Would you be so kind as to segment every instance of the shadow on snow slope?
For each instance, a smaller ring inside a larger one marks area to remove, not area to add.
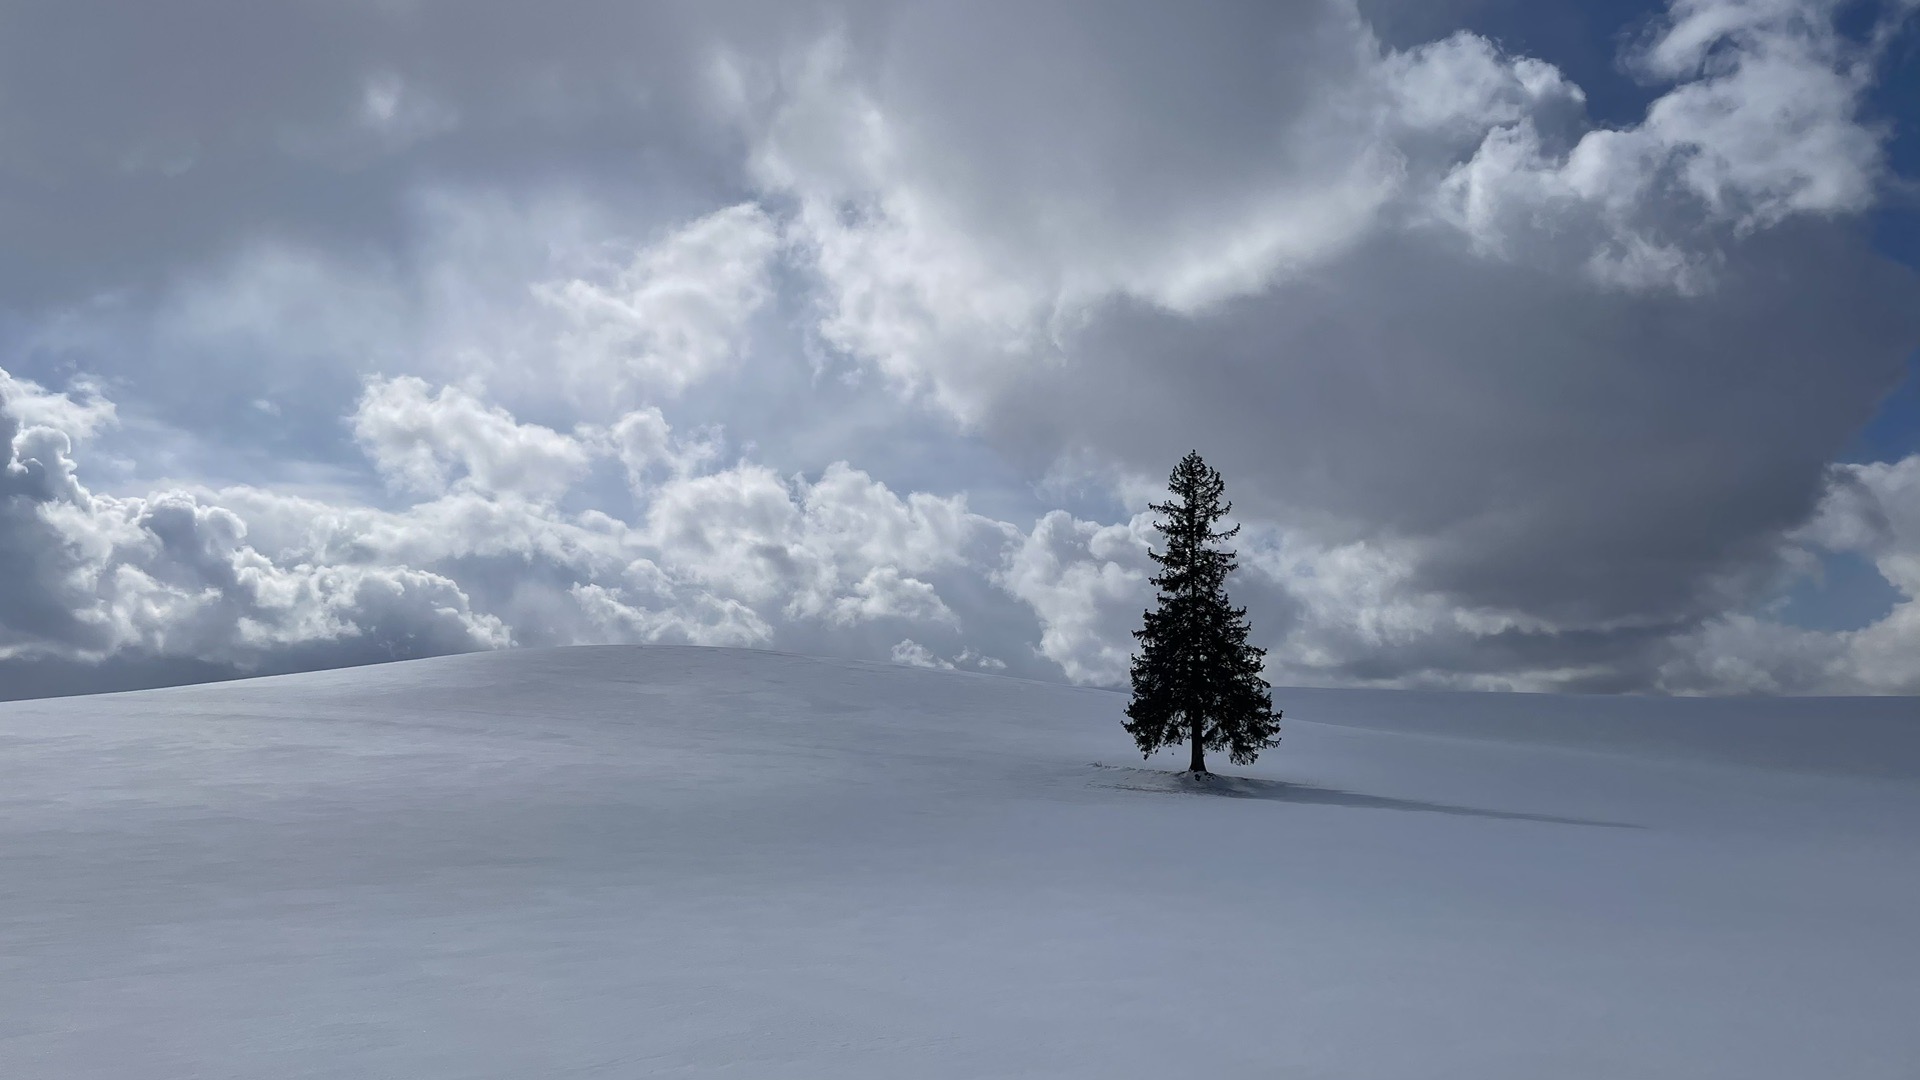
[[[1484,818],[1621,829],[1640,829],[1646,826],[1630,823],[1531,813],[1505,811],[1409,799],[1385,797],[1269,779],[1215,774],[1195,776],[1191,773],[1093,763],[1092,768],[1122,775],[1113,782],[1097,782],[1097,786],[1125,790],[1263,800],[1290,803],[1436,813]]]

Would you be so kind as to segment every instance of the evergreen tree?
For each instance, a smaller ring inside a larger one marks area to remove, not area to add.
[[[1272,708],[1269,684],[1261,676],[1264,650],[1247,644],[1249,629],[1245,609],[1231,606],[1224,584],[1237,565],[1236,554],[1220,545],[1237,534],[1238,527],[1216,532],[1213,525],[1232,509],[1221,501],[1224,481],[1195,451],[1181,459],[1170,477],[1171,500],[1150,507],[1166,518],[1155,523],[1166,539],[1166,551],[1150,553],[1162,569],[1152,580],[1157,589],[1157,609],[1145,612],[1143,628],[1134,632],[1142,647],[1130,666],[1133,695],[1124,725],[1146,757],[1161,748],[1189,743],[1191,773],[1206,774],[1204,750],[1226,750],[1235,764],[1249,764],[1278,742],[1280,712]]]

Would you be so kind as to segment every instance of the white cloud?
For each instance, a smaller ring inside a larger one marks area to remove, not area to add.
[[[742,203],[694,220],[635,253],[627,264],[600,267],[586,275],[534,285],[534,296],[563,316],[567,327],[560,344],[576,380],[601,387],[626,386],[673,396],[729,366],[743,347],[748,320],[770,296],[770,269],[780,241],[774,222],[757,203]]]
[[[853,584],[849,594],[839,598],[831,605],[829,618],[844,625],[885,619],[902,619],[916,622],[956,624],[957,617],[928,582],[902,575],[896,566],[875,566]]]
[[[1530,122],[1544,110],[1576,108],[1585,102],[1585,93],[1553,65],[1528,57],[1509,57],[1485,37],[1462,30],[1441,40],[1382,55],[1378,77],[1388,92],[1387,117],[1391,125],[1471,141],[1481,140],[1489,129]]]
[[[575,482],[588,466],[589,453],[579,440],[538,425],[517,423],[503,408],[487,405],[469,391],[449,386],[434,393],[423,379],[406,376],[369,381],[352,418],[353,433],[383,475],[414,492],[437,493],[454,486],[468,486],[485,492],[543,499],[555,498]]]
[[[69,433],[45,422],[72,419],[83,435],[112,415],[108,406],[92,397],[56,405],[43,390],[0,373],[0,428],[11,450],[0,480],[0,547],[17,571],[0,591],[0,659],[43,656],[93,660],[127,652],[227,664],[244,670],[291,648],[342,647],[365,659],[368,647],[396,656],[508,645],[512,637],[500,620],[474,611],[462,590],[447,577],[403,566],[327,566],[273,560],[248,543],[247,524],[235,513],[178,490],[127,499],[95,494],[81,483]],[[41,422],[29,427],[19,421],[29,413]]]
[[[1050,512],[1027,533],[970,511],[959,498],[898,494],[843,463],[812,479],[784,479],[753,463],[670,476],[644,490],[648,510],[638,524],[522,496],[526,483],[466,483],[467,475],[525,477],[528,468],[491,459],[476,467],[446,448],[419,470],[444,490],[404,510],[382,511],[240,488],[118,498],[96,495],[83,486],[67,433],[43,421],[70,417],[81,434],[110,421],[113,406],[96,395],[73,400],[11,377],[0,379],[0,415],[13,433],[0,514],[0,546],[39,561],[0,594],[0,658],[190,657],[250,670],[328,649],[359,659],[528,643],[647,641],[766,646],[786,627],[890,624],[967,635],[984,609],[949,605],[931,579],[990,581],[1038,622],[1037,654],[1075,683],[1124,686],[1139,612],[1151,602],[1148,514],[1111,526]],[[1607,676],[1605,669],[1539,663],[1474,670],[1492,643],[1552,634],[1552,626],[1516,613],[1468,609],[1420,585],[1417,550],[1364,540],[1330,546],[1258,523],[1243,537],[1236,597],[1255,606],[1256,639],[1272,648],[1269,676],[1281,682],[1543,689]],[[1687,639],[1657,677],[1670,690],[1910,692],[1920,688],[1920,664],[1910,646],[1920,627],[1920,455],[1897,463],[1836,468],[1828,499],[1795,543],[1867,556],[1905,597],[1887,616],[1857,631],[1813,632],[1746,615],[1720,617]],[[382,381],[369,386],[404,415],[427,412],[416,433],[490,431],[508,454],[529,427],[471,394]],[[998,672],[1008,665],[968,644],[945,656],[909,637],[886,651],[895,662]],[[551,482],[533,486],[556,497],[579,466],[571,450]],[[644,422],[666,447],[677,442],[662,418]],[[589,441],[578,452],[618,456],[616,444]]]
[[[998,658],[980,653],[970,647],[956,654],[953,661],[958,666],[968,666],[984,671],[1005,671],[1008,665]]]
[[[414,377],[370,380],[354,420],[355,435],[381,471],[426,499],[391,512],[239,487],[111,499],[83,487],[67,432],[45,425],[20,427],[16,413],[75,420],[79,431],[112,415],[110,402],[66,399],[9,376],[0,385],[12,452],[4,478],[0,548],[30,551],[37,562],[0,602],[17,623],[0,623],[0,659],[31,655],[184,657],[255,669],[293,651],[334,644],[363,659],[367,643],[389,656],[521,644],[660,640],[733,645],[767,644],[780,626],[857,627],[875,623],[960,629],[960,620],[923,573],[973,572],[997,559],[1013,529],[965,510],[964,500],[916,493],[901,497],[858,470],[836,463],[815,480],[785,479],[749,462],[707,473],[656,411],[614,425],[624,438],[576,438],[524,423],[467,389],[431,386]],[[668,448],[682,466],[637,491],[647,508],[637,524],[596,511],[565,512],[555,505],[597,457],[649,465],[647,448]],[[997,662],[969,650],[970,664],[988,670]]]
[[[1071,682],[1118,686],[1125,682],[1134,645],[1129,634],[1152,599],[1146,517],[1137,517],[1126,525],[1106,525],[1078,520],[1061,510],[1044,516],[996,574],[997,583],[1032,608],[1043,628],[1038,651],[1061,668]]]
[[[1883,165],[1882,132],[1863,124],[1857,114],[1872,73],[1865,58],[1841,38],[1833,22],[1841,6],[1831,0],[1680,0],[1673,5],[1669,28],[1639,55],[1644,68],[1656,76],[1685,81],[1650,106],[1644,127],[1675,159],[1689,189],[1706,203],[1713,215],[1745,229],[1765,227],[1798,213],[1828,214],[1863,209],[1872,202]]]
[[[1362,102],[1329,82],[1325,96],[1335,114],[1302,120],[1303,135],[1329,142],[1316,152],[1293,155],[1297,170],[1233,180],[1245,186],[1220,195],[1221,210],[1195,216],[1191,204],[1160,203],[1149,216],[1087,190],[1059,190],[1057,177],[992,203],[1001,220],[982,219],[979,195],[954,187],[938,163],[969,151],[967,145],[943,146],[925,122],[942,118],[895,108],[855,68],[845,39],[829,36],[770,70],[730,55],[719,66],[738,120],[752,141],[751,173],[772,197],[795,206],[787,230],[796,252],[820,283],[817,331],[830,346],[870,362],[909,394],[929,400],[964,421],[978,421],[980,388],[1027,364],[1046,363],[1090,308],[1116,296],[1132,296],[1186,314],[1262,290],[1277,274],[1302,272],[1363,236],[1397,184],[1398,165],[1343,114],[1362,111]],[[1343,64],[1359,65],[1372,42],[1351,16],[1325,15],[1345,31]],[[1113,160],[1101,186],[1125,185],[1135,163]],[[1062,163],[1084,148],[1034,148]]]
[[[738,601],[697,592],[690,600],[670,593],[648,596],[652,606],[627,604],[622,590],[592,583],[576,585],[569,591],[593,627],[591,632],[574,638],[576,643],[677,642],[700,645],[742,647],[765,645],[773,630],[752,608]]]
[[[718,430],[697,431],[692,437],[675,436],[659,407],[649,406],[628,413],[615,422],[601,437],[624,468],[630,485],[637,491],[647,487],[658,473],[678,478],[690,475],[716,460],[722,450]]]
[[[1866,558],[1899,596],[1889,611],[1855,630],[1810,630],[1785,624],[1768,614],[1733,613],[1713,620],[1679,647],[1679,655],[1665,666],[1660,677],[1667,688],[1683,692],[1920,694],[1920,530],[1920,454],[1899,461],[1836,466],[1831,472],[1827,494],[1814,518],[1792,538],[1800,552],[1842,553]],[[1798,560],[1807,574],[1819,572],[1808,560]]]
[[[993,657],[982,654],[971,648],[964,648],[950,658],[941,657],[931,648],[910,638],[902,640],[891,647],[889,655],[892,662],[909,666],[947,670],[966,668],[987,672],[1003,671],[1008,667],[1006,663]]]
[[[0,407],[14,418],[21,430],[40,429],[60,432],[74,442],[83,441],[116,422],[117,414],[114,404],[104,397],[99,386],[88,380],[82,380],[66,393],[54,393],[31,381],[17,378],[0,367]]]
[[[644,529],[651,546],[673,553],[675,567],[692,579],[757,606],[778,601],[789,618],[825,618],[845,624],[889,617],[951,623],[954,617],[932,586],[914,575],[960,567],[1005,544],[1009,528],[966,510],[964,500],[915,493],[903,499],[865,474],[842,463],[830,466],[817,481],[785,481],[763,466],[744,464],[719,472],[667,481],[651,492]]]
[[[1598,280],[1613,286],[1700,292],[1712,279],[1721,227],[1743,235],[1799,215],[1829,215],[1862,210],[1872,203],[1884,169],[1884,132],[1858,115],[1872,76],[1870,52],[1845,40],[1834,25],[1839,6],[1827,0],[1677,0],[1651,39],[1629,58],[1648,77],[1676,84],[1651,104],[1642,123],[1627,128],[1588,130],[1562,154],[1549,148],[1533,109],[1499,108],[1485,92],[1470,92],[1467,113],[1494,120],[1477,152],[1448,175],[1435,202],[1442,216],[1468,233],[1483,252],[1511,257],[1563,242],[1567,234],[1590,236],[1585,265]],[[1509,61],[1513,84],[1553,85],[1533,60]],[[1480,86],[1488,84],[1489,47],[1479,43]]]
[[[890,657],[893,663],[924,668],[952,669],[954,665],[950,662],[939,658],[927,647],[910,639],[904,639],[891,648]]]

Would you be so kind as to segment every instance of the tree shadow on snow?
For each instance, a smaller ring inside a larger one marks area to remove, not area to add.
[[[1123,790],[1250,799],[1303,804],[1424,812],[1495,819],[1621,829],[1644,829],[1640,824],[1481,808],[1365,794],[1269,779],[1212,774],[1196,777],[1189,773],[1095,763],[1091,766],[1111,776],[1112,780],[1097,780],[1095,785]]]

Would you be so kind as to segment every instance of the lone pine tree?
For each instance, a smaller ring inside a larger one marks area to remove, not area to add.
[[[1246,609],[1233,607],[1226,593],[1225,581],[1237,566],[1236,554],[1220,545],[1238,533],[1238,527],[1216,532],[1213,527],[1232,507],[1222,501],[1224,481],[1193,451],[1181,460],[1170,476],[1171,501],[1151,505],[1165,520],[1154,523],[1166,539],[1165,552],[1150,552],[1162,569],[1152,580],[1157,589],[1157,609],[1145,612],[1143,627],[1134,633],[1142,648],[1131,664],[1132,697],[1125,726],[1146,757],[1163,747],[1189,743],[1191,773],[1206,774],[1204,750],[1227,750],[1234,764],[1248,764],[1277,743],[1281,713],[1272,707],[1269,684],[1261,677],[1264,650],[1248,644]]]

